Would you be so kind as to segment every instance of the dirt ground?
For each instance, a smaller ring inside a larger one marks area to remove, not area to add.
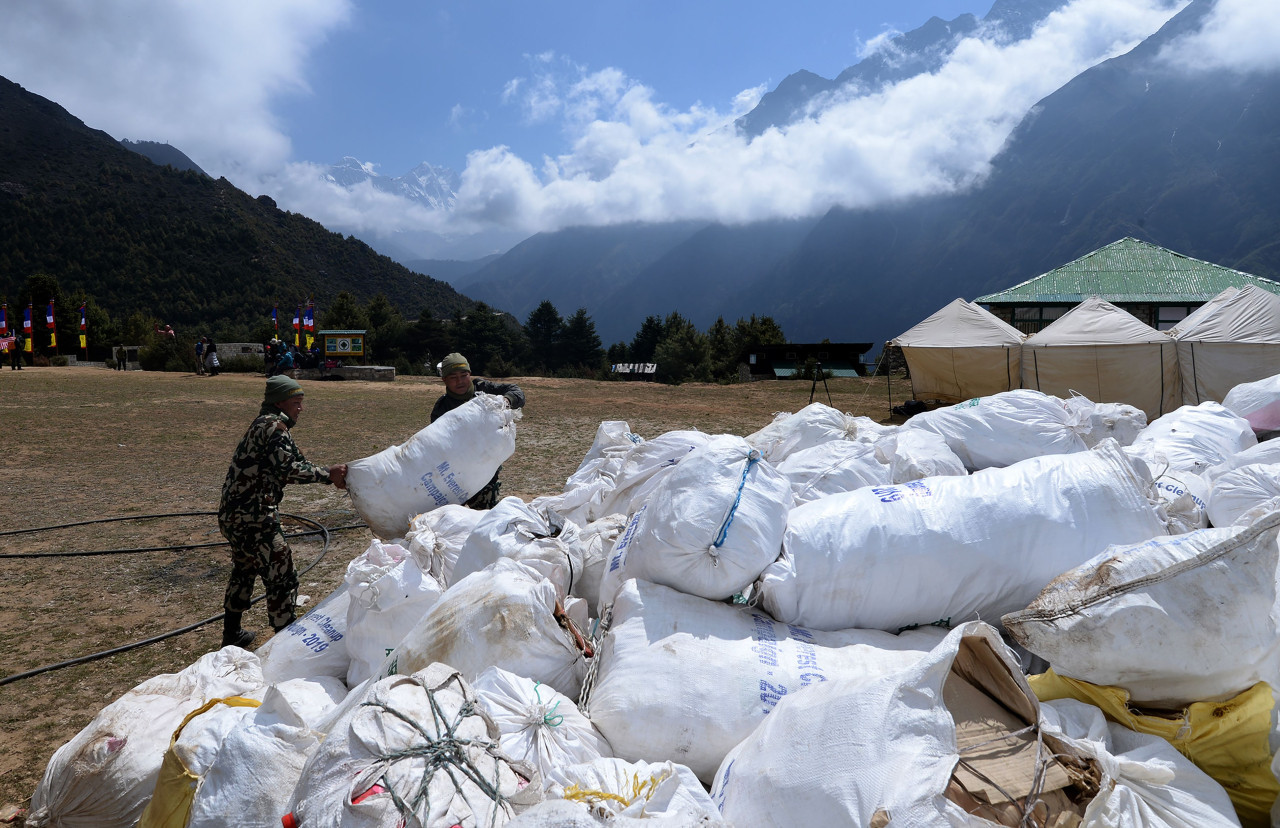
[[[0,559],[5,587],[0,598],[0,679],[159,635],[219,614],[230,561],[213,516],[231,453],[257,409],[264,381],[260,374],[204,377],[79,367],[0,371],[0,554],[113,550],[207,543],[203,548],[40,559]],[[588,449],[602,420],[627,420],[632,431],[647,439],[677,428],[746,435],[768,424],[776,412],[796,412],[810,401],[811,382],[779,381],[729,386],[652,384],[515,377],[528,399],[518,430],[516,454],[504,465],[502,494],[525,498],[560,492]],[[153,674],[176,672],[219,645],[220,625],[211,624],[161,643],[0,685],[0,804],[25,807],[52,753],[85,726],[101,708]],[[405,440],[422,427],[443,387],[437,378],[402,377],[391,383],[310,382],[295,438],[310,461],[327,464],[358,459]],[[359,528],[335,531],[321,562],[303,576],[301,590],[317,602],[340,583],[348,562],[367,547],[371,534]],[[336,528],[360,523],[346,495],[327,486],[290,486],[281,510]],[[845,411],[889,422],[890,399],[885,379],[829,379],[830,404]],[[324,544],[315,535],[292,541],[299,570],[315,562]],[[245,615],[246,627],[259,631],[258,645],[271,633],[260,604]],[[895,378],[891,401],[899,404],[910,394],[905,381]],[[13,532],[86,521],[105,521],[35,532]],[[814,400],[829,402],[820,382]]]

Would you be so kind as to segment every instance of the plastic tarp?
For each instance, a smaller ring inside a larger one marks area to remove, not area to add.
[[[1227,289],[1168,332],[1176,339],[1182,383],[1183,403],[1190,404],[1210,401],[1221,402],[1235,385],[1259,380],[1280,373],[1280,297],[1251,284],[1243,289]]]
[[[1182,404],[1176,344],[1171,337],[1146,325],[1126,311],[1096,296],[1091,296],[1038,333],[1028,338],[1022,345],[1022,387],[1065,398],[1077,393],[1096,403],[1125,403],[1140,409],[1152,420]]]
[[[987,396],[1019,387],[1021,371],[1021,345],[1025,335],[982,308],[961,298],[957,299],[888,343],[901,348],[908,365],[914,397],[918,399],[941,399],[956,402],[974,397]]]

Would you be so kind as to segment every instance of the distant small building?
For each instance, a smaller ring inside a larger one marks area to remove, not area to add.
[[[1228,287],[1243,288],[1251,284],[1280,295],[1278,282],[1196,259],[1127,236],[1059,267],[1007,289],[976,298],[975,303],[986,306],[990,312],[1027,335],[1037,333],[1088,297],[1096,296],[1119,307],[1157,330],[1167,330]]]
[[[872,348],[873,343],[826,343],[810,344],[754,345],[745,349],[740,359],[739,370],[742,380],[785,379],[791,377],[811,359],[821,364],[823,370],[833,377],[849,377],[866,375],[861,357]]]

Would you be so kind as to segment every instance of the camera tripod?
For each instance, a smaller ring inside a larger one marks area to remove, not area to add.
[[[821,381],[828,397],[828,404],[832,406],[832,400],[826,380],[825,373],[823,372],[821,362],[816,362],[814,368],[814,375],[812,381],[809,403],[812,404],[818,382]]]

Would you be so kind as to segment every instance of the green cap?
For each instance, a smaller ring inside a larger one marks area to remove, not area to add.
[[[276,375],[267,380],[263,403],[272,404],[281,402],[291,397],[305,394],[300,384],[290,377],[283,375]]]
[[[456,372],[464,371],[470,373],[469,362],[460,353],[454,352],[444,357],[441,364],[440,375],[444,377]]]

